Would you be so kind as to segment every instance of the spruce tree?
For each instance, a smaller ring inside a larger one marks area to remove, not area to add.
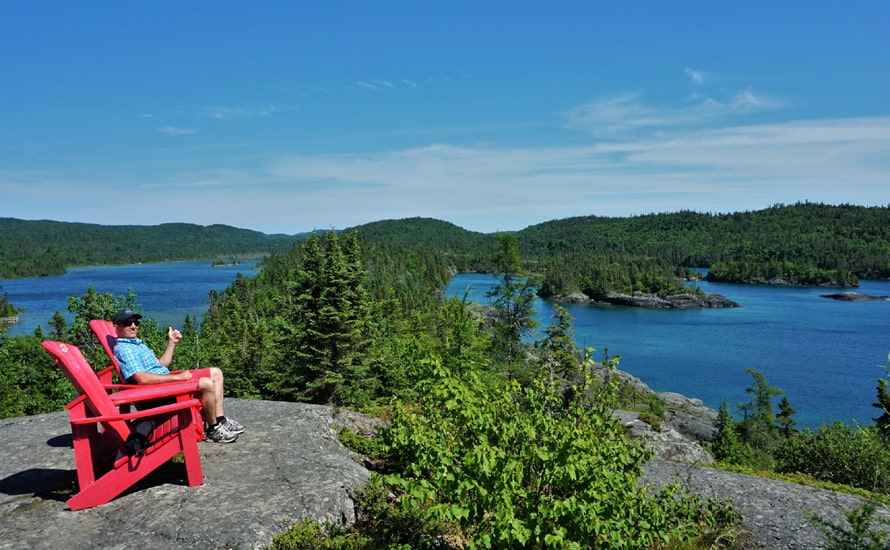
[[[791,417],[797,412],[790,404],[786,396],[783,397],[778,406],[780,411],[777,417],[777,426],[781,434],[786,438],[790,438],[796,431],[795,427],[796,423]]]
[[[714,456],[717,460],[731,464],[743,464],[746,459],[746,454],[744,446],[739,438],[737,430],[737,424],[731,414],[728,400],[724,399],[718,410],[718,415],[716,423],[717,432],[711,445],[711,450]]]
[[[872,404],[872,406],[881,409],[882,413],[879,417],[874,418],[877,427],[884,439],[890,442],[890,391],[888,391],[888,380],[882,378],[878,380],[877,391],[877,402]]]
[[[486,294],[495,311],[493,347],[507,365],[512,365],[518,357],[523,337],[529,334],[538,324],[534,319],[534,304],[538,279],[527,274],[522,266],[517,237],[511,234],[498,234],[495,258],[495,274],[501,281]]]

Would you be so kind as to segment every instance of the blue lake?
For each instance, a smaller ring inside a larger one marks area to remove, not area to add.
[[[163,325],[181,326],[187,314],[200,319],[209,307],[209,291],[214,290],[221,291],[229,286],[239,273],[249,277],[254,275],[257,261],[242,262],[238,265],[213,268],[209,262],[178,262],[82,268],[70,268],[64,276],[17,279],[0,279],[0,292],[6,292],[10,303],[25,310],[20,316],[20,322],[7,331],[10,336],[32,333],[38,324],[48,331],[48,322],[58,310],[70,321],[74,317],[68,313],[68,296],[82,296],[91,284],[100,295],[109,292],[117,296],[126,294],[131,287],[143,311]]]
[[[745,391],[753,379],[744,370],[750,367],[764,374],[772,385],[782,389],[797,412],[795,418],[800,425],[812,427],[837,420],[870,424],[879,411],[872,407],[878,377],[886,374],[878,365],[887,365],[890,348],[890,302],[840,302],[819,297],[834,290],[821,289],[701,283],[702,290],[723,295],[743,305],[737,309],[651,310],[612,306],[564,305],[573,316],[576,343],[596,348],[595,359],[600,359],[604,350],[621,357],[619,368],[637,376],[657,391],[673,391],[701,399],[709,406],[717,408],[725,397],[732,405],[750,400]],[[255,262],[245,262],[238,266],[214,268],[204,261],[69,269],[66,276],[0,280],[0,285],[14,306],[26,308],[19,324],[10,327],[9,335],[30,334],[39,323],[48,330],[48,322],[57,310],[71,318],[67,310],[67,297],[83,295],[91,283],[97,292],[123,295],[131,287],[145,313],[163,324],[180,325],[187,314],[199,318],[207,311],[209,291],[227,288],[239,273],[253,277]],[[495,281],[488,275],[462,274],[453,278],[446,292],[460,296],[470,287],[472,300],[485,303],[484,293]],[[863,281],[859,292],[876,295],[890,295],[890,281]],[[536,306],[543,327],[551,323],[552,303],[538,299]]]
[[[876,400],[877,379],[888,374],[877,366],[887,364],[890,350],[890,301],[845,302],[826,299],[820,295],[836,292],[832,289],[758,286],[701,282],[697,285],[706,292],[721,294],[743,306],[731,309],[655,310],[615,306],[564,304],[573,317],[576,344],[596,348],[595,359],[601,359],[604,351],[621,357],[619,368],[645,381],[654,391],[672,391],[699,398],[715,410],[725,398],[735,410],[735,404],[751,401],[745,391],[754,379],[744,370],[749,367],[764,374],[771,385],[782,389],[797,412],[794,417],[800,426],[814,427],[837,420],[870,424],[880,411],[870,405]],[[486,304],[484,294],[495,281],[490,275],[466,274],[455,276],[448,287],[448,295],[462,296],[469,287],[471,300]],[[874,295],[890,295],[890,281],[863,281],[856,291]],[[538,300],[536,305],[542,329],[552,323],[552,302]]]

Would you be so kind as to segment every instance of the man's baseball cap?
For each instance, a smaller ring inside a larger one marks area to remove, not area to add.
[[[142,315],[135,312],[129,309],[123,309],[116,313],[111,319],[114,324],[121,324],[129,320],[134,319],[141,319]]]

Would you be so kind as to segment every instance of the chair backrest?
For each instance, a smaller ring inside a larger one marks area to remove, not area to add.
[[[84,396],[87,406],[94,415],[101,416],[114,416],[120,413],[113,403],[93,368],[89,365],[78,348],[73,345],[55,341],[45,341],[41,344],[51,354],[66,377],[72,384],[78,393]],[[122,438],[125,439],[129,433],[129,429],[123,421],[111,422]]]
[[[119,381],[122,383],[126,382],[122,375],[121,368],[113,352],[117,337],[114,325],[111,321],[100,319],[94,319],[89,322],[91,329],[99,341],[113,365],[118,376]]]

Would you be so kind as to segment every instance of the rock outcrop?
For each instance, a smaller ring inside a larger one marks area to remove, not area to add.
[[[593,296],[588,296],[582,293],[575,293],[564,296],[558,295],[549,297],[549,299],[562,303],[597,303],[656,309],[726,308],[732,308],[741,307],[738,303],[718,294],[696,294],[690,293],[671,295],[662,295],[642,293],[635,293],[631,295],[615,293]]]
[[[876,296],[863,293],[849,292],[839,292],[841,293],[825,294],[821,295],[821,297],[841,301],[884,301],[890,299],[888,296]]]

